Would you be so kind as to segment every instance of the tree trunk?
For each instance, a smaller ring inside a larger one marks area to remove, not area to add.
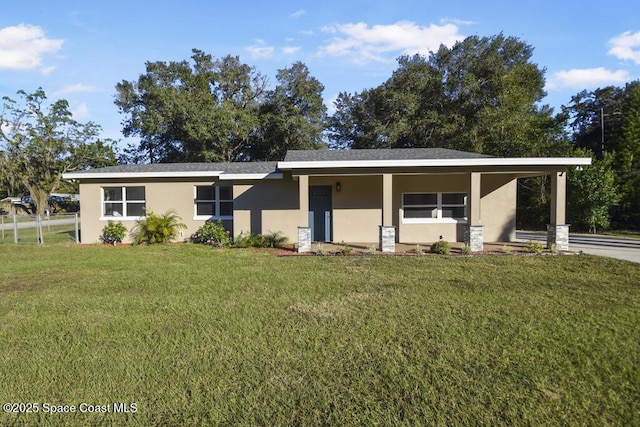
[[[33,188],[33,187],[29,189],[30,191],[30,195],[32,199],[36,206],[36,213],[41,216],[44,216],[46,210],[48,206],[49,193],[41,189]]]

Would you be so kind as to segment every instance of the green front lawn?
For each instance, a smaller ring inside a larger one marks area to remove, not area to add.
[[[0,402],[38,403],[39,412],[21,415],[0,413],[0,425],[46,424],[82,425],[131,423],[135,425],[471,425],[639,425],[640,413],[640,265],[590,256],[386,257],[277,257],[264,250],[219,250],[187,244],[160,246],[0,246]],[[43,413],[44,404],[103,409],[110,413]],[[136,412],[114,413],[113,403],[135,403]]]

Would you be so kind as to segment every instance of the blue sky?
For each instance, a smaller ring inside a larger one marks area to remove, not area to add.
[[[557,110],[581,90],[613,85],[621,86],[640,77],[640,2],[633,0],[588,1],[540,0],[535,2],[451,0],[285,1],[203,1],[129,0],[79,1],[24,0],[5,2],[0,13],[0,96],[15,97],[20,88],[30,93],[42,86],[50,100],[67,98],[76,119],[82,122],[92,121],[104,127],[103,137],[122,139],[120,122],[124,119],[113,103],[116,82],[135,79],[143,72],[145,61],[178,61],[190,58],[192,48],[197,48],[215,56],[238,55],[241,61],[254,66],[274,84],[276,71],[301,60],[325,87],[324,97],[329,108],[340,91],[355,92],[378,85],[389,77],[397,65],[396,58],[401,54],[427,53],[442,44],[449,46],[469,35],[489,36],[501,33],[519,38],[535,48],[532,60],[546,70],[548,97],[544,100]]]

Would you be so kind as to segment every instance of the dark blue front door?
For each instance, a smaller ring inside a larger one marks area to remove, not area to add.
[[[327,242],[331,241],[331,234],[332,186],[309,186],[309,224],[311,228],[311,235],[312,241],[321,242]]]

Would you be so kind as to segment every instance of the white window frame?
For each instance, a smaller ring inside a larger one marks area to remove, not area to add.
[[[143,216],[135,216],[128,215],[127,209],[128,203],[144,203],[146,209],[146,187],[142,185],[131,185],[119,186],[115,185],[113,186],[105,186],[101,187],[101,216],[100,220],[106,221],[109,220],[138,220],[145,217]],[[122,216],[109,216],[105,214],[105,203],[122,203],[123,208]],[[111,201],[105,200],[105,188],[119,188],[122,192],[122,201]],[[145,199],[140,200],[136,199],[127,200],[127,188],[143,188],[145,193]]]
[[[401,219],[403,224],[418,224],[441,223],[467,223],[468,195],[466,192],[404,192],[402,195]],[[437,197],[437,201],[436,205],[407,205],[411,207],[435,207],[437,210],[437,218],[405,218],[404,213],[404,194],[435,194]],[[443,207],[465,207],[464,208],[465,217],[461,218],[442,217]],[[464,194],[464,204],[448,204],[444,206],[442,202],[443,194]]]
[[[233,211],[233,186],[229,185],[220,185],[215,184],[211,185],[196,185],[193,187],[194,203],[194,213],[193,220],[207,220],[211,219],[216,220],[233,220],[233,215],[220,215],[220,207],[222,202],[232,202],[232,213]],[[208,187],[210,186],[214,188],[214,200],[197,199],[197,187]],[[214,215],[198,215],[197,207],[199,202],[210,203],[214,203]],[[223,187],[231,189],[231,199],[221,200],[220,193],[221,186]]]

